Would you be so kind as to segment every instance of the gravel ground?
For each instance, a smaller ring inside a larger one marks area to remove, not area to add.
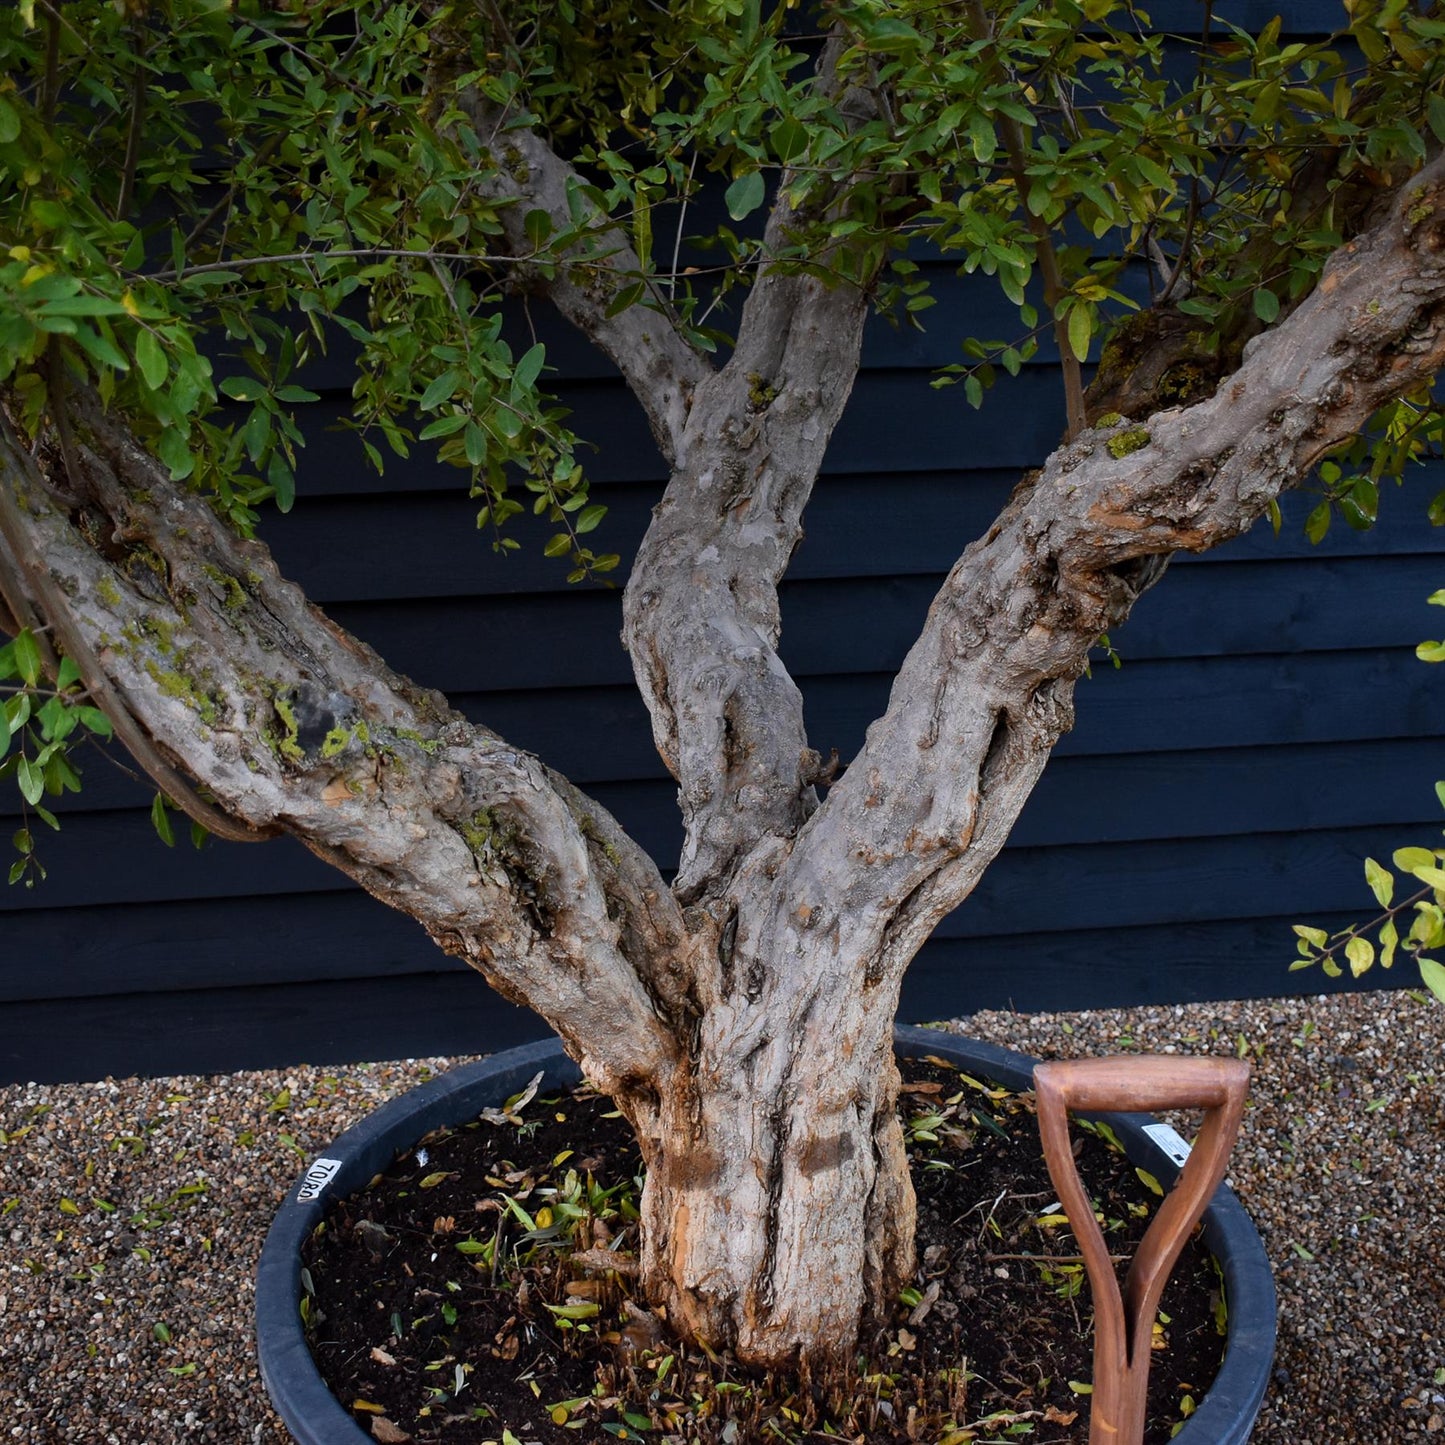
[[[206,1441],[235,1445],[286,1445],[287,1435],[264,1401],[251,1342],[252,1272],[272,1211],[304,1161],[376,1104],[459,1059],[245,1073],[0,1090],[0,1437],[41,1445],[154,1445]],[[1252,1098],[1230,1176],[1264,1234],[1281,1294],[1276,1384],[1253,1438],[1262,1445],[1366,1440],[1381,1445],[1445,1435],[1445,1276],[1440,1188],[1445,1175],[1445,1007],[1397,993],[1032,1016],[981,1014],[956,1027],[1043,1057],[1133,1051],[1245,1054],[1256,1064]]]

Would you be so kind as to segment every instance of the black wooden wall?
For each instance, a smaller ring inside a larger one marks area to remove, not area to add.
[[[1288,506],[1281,536],[1264,529],[1201,559],[1180,559],[1115,640],[1124,666],[1101,665],[1077,689],[1078,719],[988,879],[921,952],[904,989],[902,1017],[925,1021],[994,1006],[1038,1009],[1318,991],[1319,972],[1290,974],[1291,922],[1344,923],[1368,904],[1359,859],[1438,836],[1439,716],[1445,673],[1414,660],[1414,643],[1442,630],[1425,598],[1445,581],[1445,538],[1424,523],[1425,504],[1445,482],[1438,462],[1383,499],[1380,526],[1362,537],[1337,525],[1318,548],[1302,538],[1303,505]],[[293,843],[164,848],[147,821],[150,791],[98,756],[59,833],[42,839],[48,880],[0,895],[0,1079],[59,1079],[480,1051],[541,1034],[541,1022],[494,997],[478,977],[439,954],[414,924],[374,902]],[[265,526],[283,568],[395,665],[558,767],[608,806],[666,866],[680,842],[672,787],[657,758],[619,639],[618,592],[569,586],[524,527],[524,552],[501,559],[475,529],[461,474],[420,458],[377,479],[348,435],[325,429],[346,408],[349,380],[339,358],[317,367],[296,511]],[[1008,318],[983,292],[945,280],[926,335],[876,325],[784,592],[783,655],[804,688],[814,745],[854,751],[946,568],[1059,436],[1062,406],[1047,354],[974,414],[958,389],[931,390],[932,369],[956,359],[959,334],[1007,335]],[[663,480],[640,413],[603,365],[568,334],[536,318],[580,434],[600,439],[591,470],[610,513],[598,540],[630,558]],[[0,814],[18,813],[14,791],[0,795]]]

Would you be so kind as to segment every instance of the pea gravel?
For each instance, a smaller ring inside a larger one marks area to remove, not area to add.
[[[199,1077],[0,1087],[0,1437],[40,1445],[286,1444],[288,1436],[265,1402],[251,1342],[252,1271],[272,1212],[304,1161],[374,1106],[459,1060],[432,1059]],[[947,1026],[1045,1057],[1127,1051],[1245,1054],[1256,1064],[1251,1102],[1230,1174],[1264,1235],[1280,1293],[1280,1336],[1275,1383],[1254,1438],[1261,1445],[1367,1440],[1379,1445],[1445,1436],[1445,1212],[1440,1202],[1445,1173],[1445,1007],[1399,992],[1045,1015],[982,1014]]]

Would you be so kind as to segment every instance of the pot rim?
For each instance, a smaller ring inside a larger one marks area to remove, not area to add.
[[[312,1360],[300,1315],[302,1246],[321,1219],[329,1195],[355,1193],[428,1132],[472,1119],[482,1106],[522,1090],[540,1069],[549,1087],[574,1085],[582,1075],[554,1038],[502,1052],[444,1073],[383,1105],[342,1134],[308,1166],[278,1208],[261,1253],[256,1275],[255,1316],[258,1359],[264,1387],[298,1445],[375,1445],[324,1383]],[[1177,1445],[1246,1445],[1270,1379],[1276,1334],[1276,1299],[1273,1278],[1261,1238],[1233,1191],[1221,1184],[1203,1218],[1205,1239],[1223,1269],[1229,1324],[1225,1355],[1212,1386],[1174,1439]],[[895,1027],[895,1048],[903,1056],[919,1050],[957,1059],[1018,1091],[1032,1087],[1033,1058],[965,1036],[922,1028]],[[1168,1185],[1180,1165],[1168,1148],[1178,1136],[1147,1115],[1109,1113],[1089,1116],[1111,1125],[1129,1158]],[[484,1086],[488,1099],[473,1097]]]

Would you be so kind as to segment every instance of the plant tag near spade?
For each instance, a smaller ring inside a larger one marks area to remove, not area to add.
[[[1190,1155],[1191,1147],[1173,1127],[1164,1123],[1153,1123],[1143,1126],[1143,1132],[1155,1142],[1175,1164],[1182,1167]]]

